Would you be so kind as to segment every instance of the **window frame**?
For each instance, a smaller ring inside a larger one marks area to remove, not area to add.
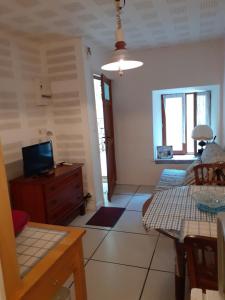
[[[196,155],[197,153],[197,141],[194,141],[194,153],[187,153],[187,95],[193,95],[194,105],[193,104],[194,112],[193,110],[194,124],[194,128],[197,124],[197,98],[198,94],[203,94],[207,95],[208,93],[209,101],[209,127],[211,124],[211,91],[203,91],[199,92],[190,92],[182,93],[162,94],[161,97],[161,104],[162,124],[162,139],[163,145],[167,145],[166,138],[166,118],[165,107],[164,102],[165,104],[165,100],[169,95],[170,97],[175,96],[181,96],[182,94],[183,109],[183,113],[184,121],[183,123],[185,127],[184,130],[184,138],[185,142],[183,143],[182,144],[182,150],[180,151],[174,151],[172,152],[176,155],[185,155],[192,154]]]

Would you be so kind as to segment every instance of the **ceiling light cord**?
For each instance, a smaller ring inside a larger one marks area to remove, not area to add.
[[[120,4],[121,0],[115,0],[116,10],[116,24],[118,29],[121,29],[122,28],[121,13],[122,9],[124,8],[126,4],[126,0],[123,0],[123,5]]]
[[[121,13],[122,7],[120,5],[120,0],[115,2],[116,8],[116,23],[117,29],[121,29],[122,27],[121,17]]]

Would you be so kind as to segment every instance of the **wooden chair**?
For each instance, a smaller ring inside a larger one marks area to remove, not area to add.
[[[187,264],[190,284],[190,288],[200,288],[204,290],[208,289],[213,290],[218,290],[218,278],[217,255],[217,239],[215,238],[200,236],[188,236],[184,239],[184,243],[187,256]]]
[[[225,184],[225,163],[211,163],[209,164],[200,164],[194,167],[193,169],[195,176],[195,184],[198,185],[219,185],[224,186]]]
[[[221,296],[221,299],[225,299],[225,212],[222,212],[218,214],[217,219],[217,228],[218,236],[217,240],[218,262],[218,280],[219,292]]]
[[[217,217],[217,231],[218,235],[217,242],[218,264],[218,291],[213,291],[209,290],[207,291],[203,294],[201,289],[192,289],[191,294],[191,300],[205,300],[203,299],[212,300],[219,300],[225,299],[225,213],[223,212],[224,213],[219,213]]]

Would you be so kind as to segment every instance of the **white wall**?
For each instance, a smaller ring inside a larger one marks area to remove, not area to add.
[[[91,51],[91,55],[89,55],[88,54],[87,59],[89,66],[88,66],[90,71],[93,76],[93,74],[97,74],[99,75],[102,73],[101,66],[106,62],[109,57],[111,53],[111,51],[99,47],[91,42],[87,40],[83,40],[84,44],[86,47],[90,47]]]
[[[38,96],[36,92],[36,85],[35,80],[41,77],[42,70],[40,52],[38,45],[30,41],[1,33],[0,36],[0,77],[1,81],[0,86],[0,135],[3,145],[4,158],[6,164],[8,177],[12,178],[21,174],[22,170],[21,158],[22,159],[21,147],[27,145],[38,142],[40,138],[39,127],[48,126],[49,118],[49,108],[37,106],[36,103]]]
[[[103,205],[104,201],[103,193],[102,178],[100,160],[99,141],[98,137],[97,118],[96,112],[95,97],[93,79],[93,75],[96,74],[101,75],[101,66],[107,58],[107,52],[99,48],[87,41],[83,41],[83,54],[84,70],[83,79],[86,85],[87,108],[88,114],[88,121],[90,140],[91,161],[93,172],[93,179],[95,191],[96,199],[96,207]],[[88,54],[87,52],[87,47],[90,47],[92,53]]]
[[[155,90],[193,86],[210,85],[218,85],[222,86],[223,82],[224,48],[222,39],[193,44],[176,46],[134,52],[135,56],[144,62],[144,66],[138,69],[125,72],[124,76],[120,79],[116,74],[113,86],[114,104],[114,117],[116,148],[116,155],[118,178],[118,183],[125,184],[155,184],[159,177],[161,169],[166,165],[156,165],[153,161],[152,112],[152,91]],[[187,168],[183,165],[169,165],[170,168]]]
[[[11,179],[22,174],[22,158],[21,147],[27,145],[37,143],[46,139],[46,135],[40,134],[39,130],[45,131],[49,130],[53,131],[54,157],[56,161],[65,161],[80,162],[84,164],[83,171],[84,192],[93,194],[88,208],[95,208],[96,200],[103,202],[103,192],[99,191],[100,175],[100,164],[97,163],[98,159],[92,150],[98,146],[98,140],[94,134],[97,130],[94,125],[96,121],[95,114],[94,95],[92,75],[99,67],[102,56],[96,47],[93,50],[93,57],[88,62],[85,45],[81,39],[68,39],[41,44],[34,43],[28,40],[5,34],[0,34],[0,41],[0,135],[2,140],[8,178]],[[48,106],[36,106],[38,96],[35,81],[43,76],[47,76],[51,82],[53,96]]]
[[[95,208],[97,200],[101,199],[97,184],[99,175],[97,174],[97,166],[95,166],[96,159],[93,151],[95,139],[93,141],[92,120],[90,114],[94,105],[94,91],[92,94],[92,87],[93,83],[89,71],[86,66],[87,55],[85,46],[82,39],[77,38],[60,41],[56,41],[42,45],[42,50],[43,64],[45,67],[45,72],[51,81],[51,85],[53,94],[51,108],[54,138],[54,151],[58,161],[64,161],[79,162],[84,164],[83,171],[83,181],[85,195],[88,191],[92,196],[88,206],[91,210]]]

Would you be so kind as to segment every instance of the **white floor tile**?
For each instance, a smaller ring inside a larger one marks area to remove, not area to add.
[[[142,267],[144,268],[148,268],[156,245],[157,237],[145,235],[117,232],[111,231],[108,235],[104,240],[94,255],[93,259],[123,264]]]
[[[155,186],[140,186],[136,192],[136,195],[141,194],[152,194],[155,188]]]
[[[158,241],[156,249],[151,266],[151,269],[160,270],[165,271],[174,272],[175,268],[175,254],[174,243],[172,239],[165,237],[160,236],[159,240]]]
[[[131,199],[132,195],[113,195],[111,199],[111,202],[107,201],[105,201],[105,206],[110,207],[120,207],[125,208]]]
[[[86,276],[87,284],[88,300],[138,300],[139,298],[146,274],[146,270],[138,268],[131,267],[112,264],[108,263],[89,261],[86,267]]]
[[[69,225],[72,226],[84,227],[85,225],[89,220],[96,212],[97,211],[88,211],[84,214],[86,215],[80,216],[80,215],[75,218]]]
[[[137,233],[148,234],[148,233],[145,229],[142,223],[142,213],[140,212],[132,211],[128,211],[126,210],[122,215],[116,224],[113,228],[113,230],[117,231],[121,231],[128,232]]]
[[[175,291],[174,274],[166,272],[163,272],[150,270],[145,286],[141,300],[175,300]]]
[[[127,210],[131,210],[138,211],[142,212],[142,208],[144,203],[151,197],[151,194],[148,194],[144,195],[136,195],[132,197],[130,202],[129,203],[127,207]]]
[[[133,194],[138,190],[138,186],[134,185],[125,185],[119,184],[117,185],[116,185],[114,190],[114,194]]]
[[[149,236],[154,236],[158,237],[159,233],[159,232],[153,229],[152,229],[147,232]]]
[[[84,256],[86,259],[90,258],[100,243],[106,235],[109,232],[105,230],[90,229],[86,228],[86,233],[83,238],[83,242]]]

